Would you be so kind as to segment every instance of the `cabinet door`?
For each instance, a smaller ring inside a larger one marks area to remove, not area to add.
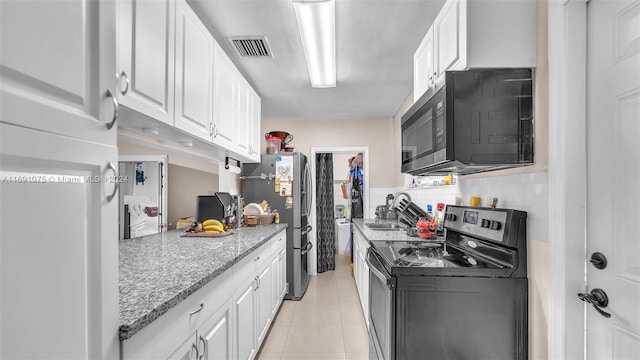
[[[231,324],[232,302],[230,298],[226,303],[219,308],[198,330],[198,345],[200,348],[202,359],[210,360],[217,359],[232,359],[232,322]]]
[[[267,262],[267,266],[260,273],[258,277],[257,300],[257,320],[258,340],[258,344],[261,344],[267,334],[271,320],[271,318],[273,307],[273,300],[272,293],[273,289],[272,284],[272,271],[271,264]]]
[[[200,356],[199,351],[197,347],[196,336],[192,334],[167,360],[200,360]]]
[[[435,48],[435,55],[436,61],[435,65],[438,76],[442,76],[446,70],[451,69],[455,64],[461,60],[461,47],[467,45],[460,42],[461,13],[460,9],[462,0],[448,0],[445,4],[436,18],[433,25],[434,30]]]
[[[250,110],[249,123],[249,129],[248,133],[249,139],[249,156],[253,161],[258,162],[260,161],[260,150],[261,128],[261,99],[255,91],[255,90],[249,87]]]
[[[253,358],[256,351],[256,293],[257,279],[254,278],[239,289],[234,297],[235,337],[235,354],[237,358],[243,360]]]
[[[91,358],[117,358],[118,354],[118,201],[114,179],[117,160],[117,148],[4,123],[0,123],[0,238],[0,291],[2,298],[0,305],[0,358],[51,358],[68,359]]]
[[[213,98],[212,93],[213,71],[213,37],[199,19],[195,13],[185,1],[176,1],[176,69],[175,104],[176,108],[175,119],[175,127],[206,140],[212,140],[212,106]]]
[[[280,260],[281,258],[280,265],[280,284],[281,282],[280,291],[280,303],[285,296],[287,292],[287,287],[286,278],[287,274],[286,271],[287,267],[286,254],[286,249],[283,249],[280,254]]]
[[[286,289],[286,264],[285,266],[286,258],[286,249],[283,249],[276,254],[272,262],[272,312],[272,318],[275,316],[285,295]]]
[[[172,125],[174,124],[174,72],[175,50],[175,1],[169,0],[120,0],[115,2],[118,8],[117,16],[118,22],[117,30],[118,36],[118,64],[117,73],[120,78],[119,88],[117,94],[119,103],[150,117]]]
[[[433,27],[430,27],[422,42],[414,54],[414,102],[416,102],[427,90],[433,86],[434,82],[434,46]]]
[[[236,121],[234,111],[234,99],[238,90],[234,80],[234,75],[235,67],[229,58],[219,45],[214,42],[214,113],[213,142],[226,148],[234,151],[235,143]]]
[[[362,298],[362,305],[365,322],[368,328],[369,322],[369,268],[368,264],[363,257],[362,281],[363,285]]]
[[[106,144],[116,144],[116,128],[107,129],[107,123],[115,128],[114,115],[115,104],[111,96],[115,96],[115,2],[77,1],[0,1],[0,119],[4,122],[44,131]]]
[[[237,148],[239,153],[248,157],[250,153],[250,146],[249,139],[250,135],[249,120],[250,109],[249,96],[249,85],[239,72],[236,69],[235,74],[235,83],[237,87],[237,91],[234,103],[234,107],[236,111],[236,119],[235,119],[237,126]]]

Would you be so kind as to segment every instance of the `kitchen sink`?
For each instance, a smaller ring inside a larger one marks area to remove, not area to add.
[[[366,226],[373,230],[384,231],[398,231],[403,230],[406,228],[401,225],[402,224],[394,223],[365,223]]]

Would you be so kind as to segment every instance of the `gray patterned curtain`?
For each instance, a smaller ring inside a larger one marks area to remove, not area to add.
[[[317,247],[317,270],[319,273],[331,270],[335,270],[335,230],[333,188],[333,162],[331,153],[318,153],[316,156],[316,181],[317,179],[316,193]]]

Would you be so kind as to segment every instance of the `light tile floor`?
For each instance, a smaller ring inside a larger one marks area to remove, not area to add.
[[[260,360],[282,359],[301,360],[305,359],[332,360],[368,359],[369,342],[367,329],[352,275],[348,255],[336,255],[336,270],[322,273],[311,277],[308,289],[301,301],[284,301],[256,358]]]

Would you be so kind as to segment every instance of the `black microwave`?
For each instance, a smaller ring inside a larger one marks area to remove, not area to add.
[[[438,175],[447,173],[468,174],[534,164],[533,144],[533,69],[479,69],[465,71],[449,71],[445,73],[445,82],[438,87],[429,90],[401,117],[402,147],[402,157],[401,172],[414,175]]]

